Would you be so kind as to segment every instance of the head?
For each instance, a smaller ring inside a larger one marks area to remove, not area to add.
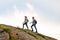
[[[34,17],[31,18],[34,20]]]
[[[28,16],[25,16],[25,20],[27,17]]]

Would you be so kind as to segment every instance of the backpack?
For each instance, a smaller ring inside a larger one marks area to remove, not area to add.
[[[37,24],[37,21],[35,19],[35,24]]]

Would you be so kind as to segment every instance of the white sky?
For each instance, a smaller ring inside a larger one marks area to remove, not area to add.
[[[20,1],[22,0],[19,1],[19,0],[18,1],[14,0],[16,1],[12,0],[7,1],[9,0],[1,0],[3,1],[0,0],[0,6],[1,4],[0,8],[0,12],[1,10],[0,15],[0,24],[6,24],[15,26],[19,26],[22,27],[23,20],[25,15],[27,15],[29,20],[31,21],[31,17],[34,16],[35,16],[35,20],[36,18],[38,22],[37,26],[38,32],[46,35],[49,36],[56,38],[59,40],[60,40],[60,1],[58,0],[32,0],[34,1],[30,0],[29,1],[27,0],[23,1],[25,0]],[[29,23],[29,29],[31,25]],[[21,2],[22,2],[22,3],[21,4]],[[8,6],[7,7],[7,5],[8,5]]]

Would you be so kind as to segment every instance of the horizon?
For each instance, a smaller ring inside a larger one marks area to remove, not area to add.
[[[29,29],[32,29],[30,28],[31,24],[29,24],[31,22],[32,20],[32,18],[30,17],[34,16],[35,18],[38,22],[37,21],[37,26],[38,32],[43,34],[57,39],[60,40],[60,1],[58,0],[0,0],[0,24],[5,24],[9,25],[18,26],[22,28],[22,24],[24,19],[24,16],[27,16],[29,20],[29,21],[28,25],[29,25]]]

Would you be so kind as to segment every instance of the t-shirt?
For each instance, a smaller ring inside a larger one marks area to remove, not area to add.
[[[30,20],[26,19],[25,18],[24,23],[28,23],[28,21]]]

